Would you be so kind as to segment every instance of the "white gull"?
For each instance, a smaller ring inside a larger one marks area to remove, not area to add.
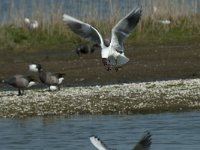
[[[146,131],[142,137],[136,144],[133,148],[132,150],[150,150],[151,142],[151,136],[150,132]],[[91,136],[90,139],[91,143],[99,150],[112,150],[106,146],[99,138],[95,136]]]
[[[63,20],[69,27],[72,31],[80,36],[100,45],[101,49],[101,56],[103,64],[109,72],[113,66],[114,67],[116,71],[122,66],[126,64],[129,60],[130,59],[126,57],[124,53],[124,48],[123,43],[126,38],[138,23],[140,19],[141,15],[141,8],[137,7],[139,8],[134,9],[127,15],[123,18],[112,28],[111,41],[110,45],[106,46],[102,37],[100,33],[94,27],[75,18],[66,14],[63,15]]]

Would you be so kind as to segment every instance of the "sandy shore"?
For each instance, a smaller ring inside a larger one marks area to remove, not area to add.
[[[200,79],[187,79],[185,80],[175,80],[163,81],[149,82],[131,83],[121,84],[105,85],[74,87],[64,87],[59,91],[48,92],[47,89],[39,89],[27,90],[26,95],[22,96],[16,96],[17,91],[0,91],[0,117],[19,117],[34,116],[57,115],[91,114],[124,114],[147,113],[156,113],[170,111],[184,111],[196,109],[196,110],[200,109]]]

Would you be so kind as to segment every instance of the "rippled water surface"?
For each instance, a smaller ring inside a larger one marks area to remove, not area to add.
[[[116,148],[120,150],[130,150],[143,134],[144,131],[149,130],[152,135],[152,150],[197,150],[200,146],[200,112],[189,112],[187,113],[168,113],[148,115],[117,116],[84,116],[62,117],[57,116],[45,118],[41,117],[22,119],[0,119],[0,128],[1,132],[0,141],[0,149],[27,150],[31,149],[44,150],[54,150],[52,149],[61,150],[95,150],[89,140],[89,135],[97,135],[111,148]]]

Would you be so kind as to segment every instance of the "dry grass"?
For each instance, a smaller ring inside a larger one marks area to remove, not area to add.
[[[68,4],[64,0],[58,1],[48,1],[48,6],[46,0],[38,1],[30,1],[20,0],[17,2],[14,0],[7,0],[7,10],[0,24],[1,25],[0,32],[0,42],[1,44],[0,49],[42,49],[49,48],[53,49],[57,48],[62,49],[66,47],[72,48],[73,45],[84,41],[67,29],[62,20],[62,14],[67,13],[91,24],[97,28],[102,33],[104,37],[109,37],[111,29],[115,23],[137,5],[137,0],[128,0],[123,4],[116,0],[100,1],[89,1],[88,5],[83,5],[83,1],[76,1],[68,0]],[[141,21],[137,27],[135,32],[129,37],[127,43],[132,44],[147,44],[152,43],[156,44],[165,43],[175,43],[179,42],[185,43],[185,41],[192,42],[199,38],[200,16],[197,13],[197,3],[200,3],[196,0],[192,1],[187,0],[177,1],[167,0],[163,1],[157,0],[141,0],[140,2],[143,9],[143,12]],[[37,19],[39,23],[39,27],[35,32],[31,32],[25,27],[24,20],[25,16],[33,20]],[[162,19],[167,19],[171,21],[171,25],[163,25],[158,22]],[[99,4],[104,2],[107,9],[101,8],[103,4]],[[107,18],[104,22],[100,19]],[[1,3],[2,7],[3,9],[3,3]]]

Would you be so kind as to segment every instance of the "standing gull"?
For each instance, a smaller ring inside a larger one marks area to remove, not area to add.
[[[150,132],[146,131],[145,133],[139,141],[133,148],[132,150],[150,150],[151,142],[151,136]],[[91,136],[90,139],[91,143],[99,150],[112,150],[106,146],[99,138],[95,136]]]
[[[130,60],[125,56],[124,52],[124,48],[123,43],[126,38],[138,23],[140,19],[141,15],[141,8],[137,8],[132,10],[129,14],[120,20],[112,29],[111,38],[111,42],[109,46],[106,46],[102,37],[100,33],[95,28],[90,25],[79,20],[66,14],[63,15],[63,20],[69,27],[72,31],[80,36],[100,45],[101,47],[101,54],[102,62],[105,67],[109,72],[113,66],[117,72],[118,68],[122,66],[128,62]]]

